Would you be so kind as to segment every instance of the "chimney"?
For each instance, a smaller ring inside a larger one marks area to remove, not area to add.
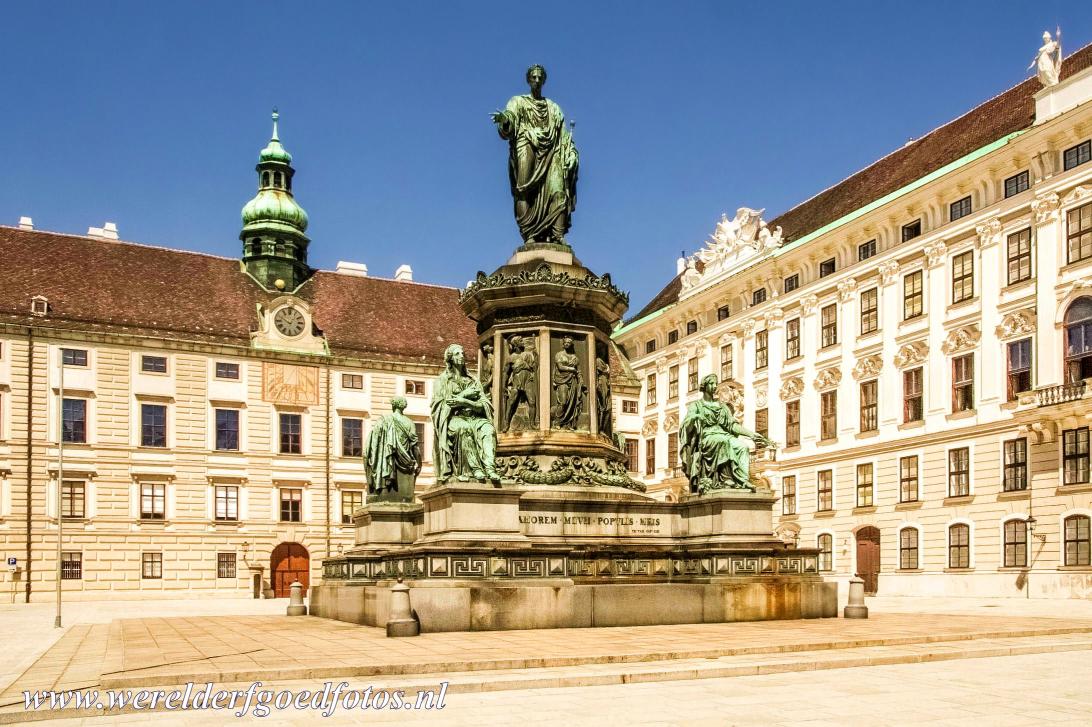
[[[107,221],[102,228],[89,227],[87,234],[90,237],[113,240],[118,240],[119,236],[116,223]]]
[[[21,216],[19,219],[18,228],[24,230],[33,230],[34,228],[33,221],[31,217],[25,216]]]
[[[396,269],[394,279],[397,281],[413,281],[412,268],[407,264],[403,264]]]
[[[366,277],[368,273],[367,264],[344,261],[338,261],[335,272],[345,275],[361,277]]]

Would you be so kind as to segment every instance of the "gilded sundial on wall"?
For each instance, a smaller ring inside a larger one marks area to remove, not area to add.
[[[274,323],[278,331],[283,335],[287,337],[294,337],[299,335],[303,332],[305,324],[305,318],[302,312],[293,306],[285,306],[278,310],[274,317]]]

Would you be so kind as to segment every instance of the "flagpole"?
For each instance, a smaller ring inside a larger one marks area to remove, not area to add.
[[[63,498],[64,472],[63,468],[64,448],[64,422],[63,418],[64,392],[64,348],[60,352],[59,401],[58,409],[59,413],[58,468],[57,505],[56,586],[56,601],[55,628],[62,628],[62,544],[63,522]]]

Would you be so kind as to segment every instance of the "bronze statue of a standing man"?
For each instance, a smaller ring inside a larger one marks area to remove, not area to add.
[[[542,87],[547,77],[545,69],[539,65],[532,65],[525,74],[531,93],[512,97],[504,110],[493,113],[492,118],[501,137],[510,142],[509,173],[516,218],[524,243],[541,242],[567,244],[564,237],[570,228],[572,213],[575,209],[578,166],[578,154],[560,108],[556,103],[542,96]]]

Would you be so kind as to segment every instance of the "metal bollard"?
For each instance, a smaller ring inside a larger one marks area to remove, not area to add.
[[[848,603],[844,608],[843,617],[847,619],[868,619],[868,609],[864,603],[864,581],[859,578],[854,578],[849,581]]]
[[[302,584],[298,580],[291,583],[290,601],[286,610],[287,616],[299,616],[307,614],[307,607],[304,605],[302,592],[303,588]]]
[[[420,627],[412,611],[410,600],[409,587],[405,585],[401,576],[391,590],[390,614],[386,625],[387,637],[407,637],[420,635]]]

